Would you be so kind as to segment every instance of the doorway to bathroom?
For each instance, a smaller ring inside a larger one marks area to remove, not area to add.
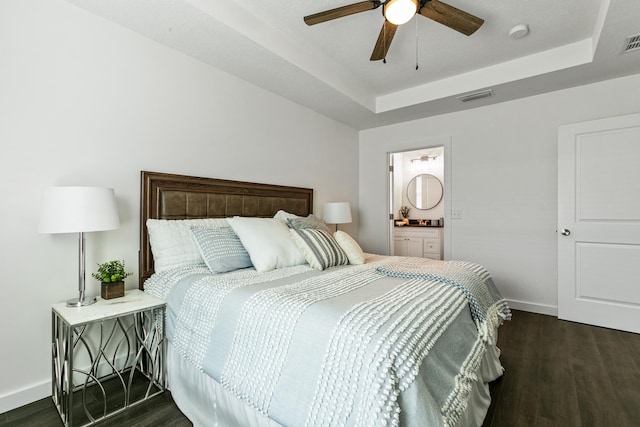
[[[407,151],[389,153],[389,244],[388,253],[394,255],[424,257],[434,259],[448,259],[450,255],[450,246],[447,236],[450,199],[450,182],[449,174],[445,165],[450,163],[446,157],[447,153],[444,144]]]

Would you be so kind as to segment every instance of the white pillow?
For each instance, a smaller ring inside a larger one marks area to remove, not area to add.
[[[228,226],[227,219],[217,219],[209,218],[207,219],[177,220],[170,220],[148,219],[147,226],[154,262],[155,271],[161,271],[185,265],[204,264],[199,248],[192,235],[190,227],[194,226],[208,228],[214,228]]]
[[[356,265],[360,265],[365,263],[365,256],[360,246],[350,235],[345,232],[339,230],[335,232],[333,236],[340,246],[346,253],[350,264]]]
[[[227,220],[247,251],[256,270],[260,272],[264,272],[297,265],[306,264],[306,260],[291,238],[289,231],[283,220],[274,218],[258,218],[234,217]]]

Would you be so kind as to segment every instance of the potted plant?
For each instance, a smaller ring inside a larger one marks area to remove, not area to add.
[[[400,213],[403,218],[405,223],[409,221],[408,220],[409,214],[411,209],[407,206],[404,206],[404,205],[400,207]]]
[[[114,260],[100,264],[99,263],[97,272],[92,273],[92,277],[101,282],[101,297],[104,299],[110,299],[124,296],[124,279],[134,273],[124,271],[125,267],[124,260]]]

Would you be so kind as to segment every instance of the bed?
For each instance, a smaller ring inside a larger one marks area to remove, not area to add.
[[[378,256],[364,253],[355,240],[343,232],[331,233],[321,220],[313,216],[313,190],[303,188],[232,181],[150,172],[141,172],[140,289],[167,301],[167,384],[177,405],[196,426],[370,426],[374,425],[429,426],[481,426],[490,402],[488,383],[503,375],[496,343],[498,326],[510,316],[509,309],[483,266],[459,261],[435,261],[419,258]]]

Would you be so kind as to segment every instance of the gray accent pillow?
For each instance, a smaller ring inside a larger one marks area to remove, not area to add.
[[[199,248],[205,263],[212,273],[223,273],[245,268],[252,267],[252,263],[248,253],[231,227],[208,228],[200,227],[191,227],[191,232]]]
[[[307,229],[317,229],[325,231],[331,233],[327,226],[323,220],[316,217],[312,214],[311,214],[306,217],[290,218],[287,219],[287,222],[290,228],[298,230]]]

